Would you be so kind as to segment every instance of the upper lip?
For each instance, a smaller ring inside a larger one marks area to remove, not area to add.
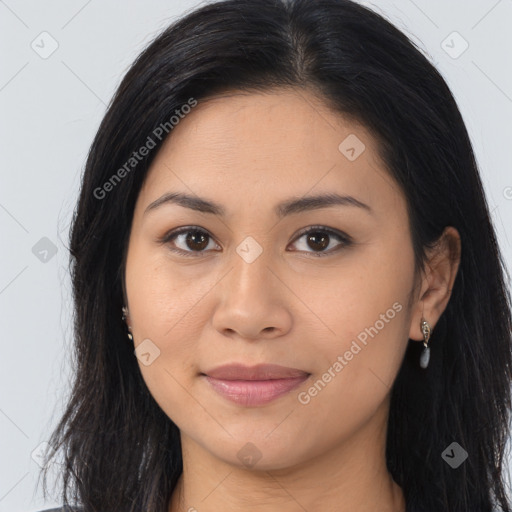
[[[208,376],[218,379],[229,380],[267,380],[291,378],[305,377],[309,375],[307,372],[294,368],[287,367],[274,364],[261,364],[253,366],[246,366],[242,364],[226,364],[204,372]]]

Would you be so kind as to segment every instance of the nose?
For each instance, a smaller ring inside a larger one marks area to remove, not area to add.
[[[258,258],[250,263],[235,255],[232,268],[216,287],[218,298],[212,321],[215,329],[222,334],[233,338],[238,337],[248,340],[268,339],[281,336],[287,333],[292,328],[292,317],[290,309],[291,293],[283,282],[283,277],[270,266],[264,251]]]

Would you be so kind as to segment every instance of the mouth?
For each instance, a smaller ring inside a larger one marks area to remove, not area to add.
[[[225,398],[239,405],[248,406],[257,406],[266,404],[289,392],[307,380],[311,374],[299,369],[270,364],[264,364],[251,367],[239,364],[231,364],[218,367],[201,374],[202,378],[206,380],[212,389]]]

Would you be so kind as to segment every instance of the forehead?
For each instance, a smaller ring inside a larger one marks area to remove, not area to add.
[[[140,196],[146,204],[155,199],[156,195],[177,189],[202,196],[214,194],[218,201],[228,204],[253,198],[268,199],[275,197],[303,196],[309,192],[326,192],[334,190],[345,194],[358,195],[365,202],[372,201],[372,196],[385,195],[384,184],[392,195],[401,193],[378,157],[378,143],[363,125],[347,119],[342,115],[329,109],[317,96],[304,90],[283,89],[266,92],[230,92],[200,102],[174,126],[151,165]]]

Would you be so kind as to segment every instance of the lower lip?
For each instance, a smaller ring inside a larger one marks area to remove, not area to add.
[[[251,381],[243,380],[229,380],[215,379],[205,374],[206,379],[216,392],[231,401],[244,406],[251,406],[264,405],[289,392],[309,378],[309,375],[296,378],[288,378],[259,381],[255,380]]]

